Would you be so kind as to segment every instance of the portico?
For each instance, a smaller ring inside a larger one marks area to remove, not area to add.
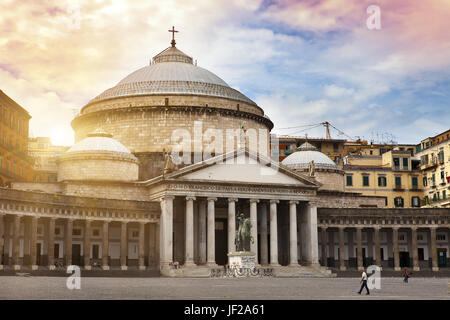
[[[149,180],[146,184],[152,192],[150,200],[159,200],[161,205],[161,252],[160,267],[163,275],[171,275],[170,262],[178,262],[182,267],[180,272],[188,276],[191,269],[204,269],[206,275],[211,268],[227,264],[227,253],[235,251],[236,216],[242,213],[252,221],[252,234],[254,241],[246,244],[246,249],[255,252],[259,265],[273,268],[306,266],[319,267],[317,237],[317,209],[313,199],[318,186],[314,181],[294,173],[266,159],[265,165],[256,155],[244,149],[208,161],[189,166],[164,176]],[[242,171],[246,173],[243,180]]]

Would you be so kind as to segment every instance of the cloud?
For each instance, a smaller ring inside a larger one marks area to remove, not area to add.
[[[449,116],[448,101],[450,66],[449,2],[444,0],[430,2],[377,0],[381,10],[382,29],[371,31],[366,28],[367,6],[374,3],[365,0],[245,1],[240,0],[228,1],[123,1],[119,0],[77,1],[27,1],[9,0],[0,2],[0,57],[0,88],[24,106],[32,114],[31,130],[37,135],[52,135],[52,124],[58,123],[68,137],[72,136],[70,124],[74,109],[78,109],[106,89],[113,86],[131,72],[146,65],[152,57],[169,45],[170,37],[167,31],[173,24],[180,31],[176,40],[179,48],[198,60],[198,65],[212,71],[257,102],[275,122],[275,127],[317,123],[328,120],[351,135],[369,135],[372,130],[390,130],[398,132],[399,139],[412,143],[420,139],[416,132],[432,132],[433,128],[414,130],[411,124],[427,126],[420,118],[427,118],[436,123]]]

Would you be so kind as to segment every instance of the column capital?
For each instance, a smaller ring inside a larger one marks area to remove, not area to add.
[[[209,197],[208,196],[207,201],[216,201],[219,199],[215,197]]]
[[[228,202],[237,202],[238,200],[238,198],[228,198],[228,200],[227,198]]]
[[[166,195],[162,196],[159,200],[161,202],[167,200],[174,200],[175,198],[175,196],[171,195]]]
[[[392,229],[397,231],[401,228],[399,226],[393,226]]]
[[[343,230],[348,226],[343,225],[339,225],[338,228],[339,230]]]
[[[254,198],[248,200],[250,201],[248,202],[253,203],[258,203],[261,201],[258,199],[252,199]]]
[[[139,221],[140,226],[141,225],[144,225],[148,223],[149,222],[143,221]]]
[[[293,205],[292,204],[298,205],[297,204],[300,202],[297,200],[289,200],[289,204]]]
[[[329,228],[326,226],[320,226],[321,230],[321,231],[325,231]]]
[[[416,226],[411,226],[410,229],[416,231],[417,231],[418,227]]]
[[[121,220],[121,222],[120,220],[121,224],[127,224],[131,221],[127,220]]]
[[[272,198],[269,202],[271,203],[269,204],[278,204],[279,202],[279,200],[273,199]]]
[[[435,230],[439,227],[436,225],[433,225],[429,226],[429,229]]]
[[[110,219],[104,219],[106,220],[102,220],[104,224],[108,224],[112,222],[112,220]]]
[[[187,201],[192,200],[192,201],[196,200],[196,197],[194,196],[186,196],[186,198],[185,198]]]

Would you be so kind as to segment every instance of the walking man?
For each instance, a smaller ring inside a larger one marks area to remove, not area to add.
[[[358,293],[359,294],[361,294],[362,291],[365,286],[367,293],[365,294],[370,295],[370,293],[369,289],[367,285],[367,282],[368,278],[366,273],[363,269],[362,272],[361,270],[362,274],[360,282],[361,283],[361,287]]]

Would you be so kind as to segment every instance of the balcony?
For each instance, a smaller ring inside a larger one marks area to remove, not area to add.
[[[398,184],[394,186],[393,190],[396,191],[404,191],[404,189],[403,185],[399,184]]]

